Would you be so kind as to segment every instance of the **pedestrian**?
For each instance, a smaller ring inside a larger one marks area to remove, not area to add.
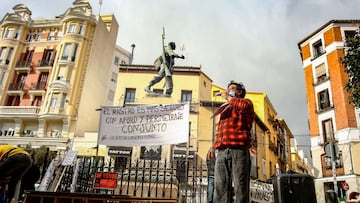
[[[35,191],[35,184],[40,178],[40,169],[38,165],[35,162],[34,158],[32,156],[32,161],[33,161],[32,165],[23,176],[21,181],[20,194],[19,192],[20,196],[19,201],[23,201],[25,196],[25,191]]]
[[[360,193],[358,192],[351,192],[349,196],[349,200],[360,200]]]
[[[207,203],[213,203],[214,187],[214,178],[215,164],[216,156],[212,156],[210,155],[212,147],[211,147],[208,152],[206,161],[208,174],[208,180],[207,197]]]
[[[173,83],[172,76],[173,72],[174,60],[175,58],[179,58],[183,59],[186,58],[182,55],[180,56],[173,51],[177,48],[175,42],[170,42],[167,44],[169,45],[164,47],[164,54],[155,60],[155,68],[156,68],[158,72],[157,74],[149,83],[144,89],[147,92],[151,92],[151,87],[159,82],[165,77],[166,83],[166,88],[165,95],[169,97],[171,96],[173,89]],[[158,68],[156,64],[160,64]]]
[[[15,146],[7,145],[0,145],[0,181],[6,181],[8,186],[8,191],[6,199],[3,203],[9,203],[13,198],[17,184],[24,174],[30,167],[32,163],[31,157],[28,152],[21,148]]]
[[[251,137],[250,132],[255,115],[252,101],[245,98],[246,91],[243,84],[231,81],[226,90],[221,93],[222,97],[228,102],[218,108],[214,115],[215,116],[219,115],[220,116],[218,124],[215,142],[211,150],[210,157],[215,155],[215,149],[217,152],[215,166],[215,181],[214,202],[221,203],[228,203],[232,202],[232,186],[234,186],[235,202],[238,203],[249,203],[250,177],[250,172],[251,164],[249,148],[251,147]]]

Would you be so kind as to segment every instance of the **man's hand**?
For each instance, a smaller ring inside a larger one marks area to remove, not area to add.
[[[210,148],[207,155],[207,159],[210,160],[214,158],[215,156],[215,149],[212,147],[210,147]]]
[[[181,59],[185,59],[185,56],[183,55],[180,56]]]

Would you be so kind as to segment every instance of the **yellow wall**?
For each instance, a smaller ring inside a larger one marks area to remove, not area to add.
[[[125,92],[127,87],[136,89],[135,102],[125,103],[125,105],[163,104],[164,103],[181,103],[181,90],[192,91],[192,100],[191,105],[194,111],[190,111],[190,120],[191,124],[190,135],[190,145],[192,146],[191,150],[198,152],[199,157],[205,161],[207,151],[211,143],[212,122],[210,118],[212,114],[210,111],[200,105],[200,101],[206,100],[210,100],[211,85],[212,81],[202,72],[200,68],[175,67],[175,71],[173,77],[174,89],[171,98],[157,97],[150,97],[146,95],[144,88],[152,78],[156,75],[156,71],[150,66],[145,66],[129,65],[131,66],[121,65],[116,91],[114,105],[124,106]],[[164,79],[152,87],[152,89],[164,89],[165,92],[164,84],[165,80]],[[170,155],[166,155],[168,158]]]

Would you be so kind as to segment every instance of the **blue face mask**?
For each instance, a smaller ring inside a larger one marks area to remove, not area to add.
[[[231,97],[235,97],[235,92],[233,91],[231,91],[227,94]]]

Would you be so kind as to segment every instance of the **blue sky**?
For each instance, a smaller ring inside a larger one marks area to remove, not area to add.
[[[131,50],[131,44],[136,44],[133,64],[151,64],[161,52],[161,41],[162,27],[166,29],[166,42],[175,41],[178,48],[177,52],[186,56],[186,60],[178,60],[176,65],[201,66],[203,71],[213,79],[215,85],[226,86],[230,80],[240,81],[244,83],[248,92],[262,92],[267,93],[279,116],[285,119],[292,132],[302,145],[309,145],[308,136],[307,112],[304,77],[300,56],[297,43],[324,24],[333,19],[360,19],[359,9],[360,1],[354,0],[254,0],[247,1],[241,0],[126,0],[103,0],[101,11],[98,0],[89,0],[93,9],[93,14],[98,14],[100,9],[101,14],[114,13],[120,26],[117,43],[125,49]],[[32,18],[51,18],[62,13],[72,5],[72,0],[51,1],[47,0],[11,0],[9,1],[2,1],[0,9],[1,18],[6,12],[12,12],[12,7],[19,3],[25,4],[32,12]],[[184,44],[185,50],[178,50]]]

